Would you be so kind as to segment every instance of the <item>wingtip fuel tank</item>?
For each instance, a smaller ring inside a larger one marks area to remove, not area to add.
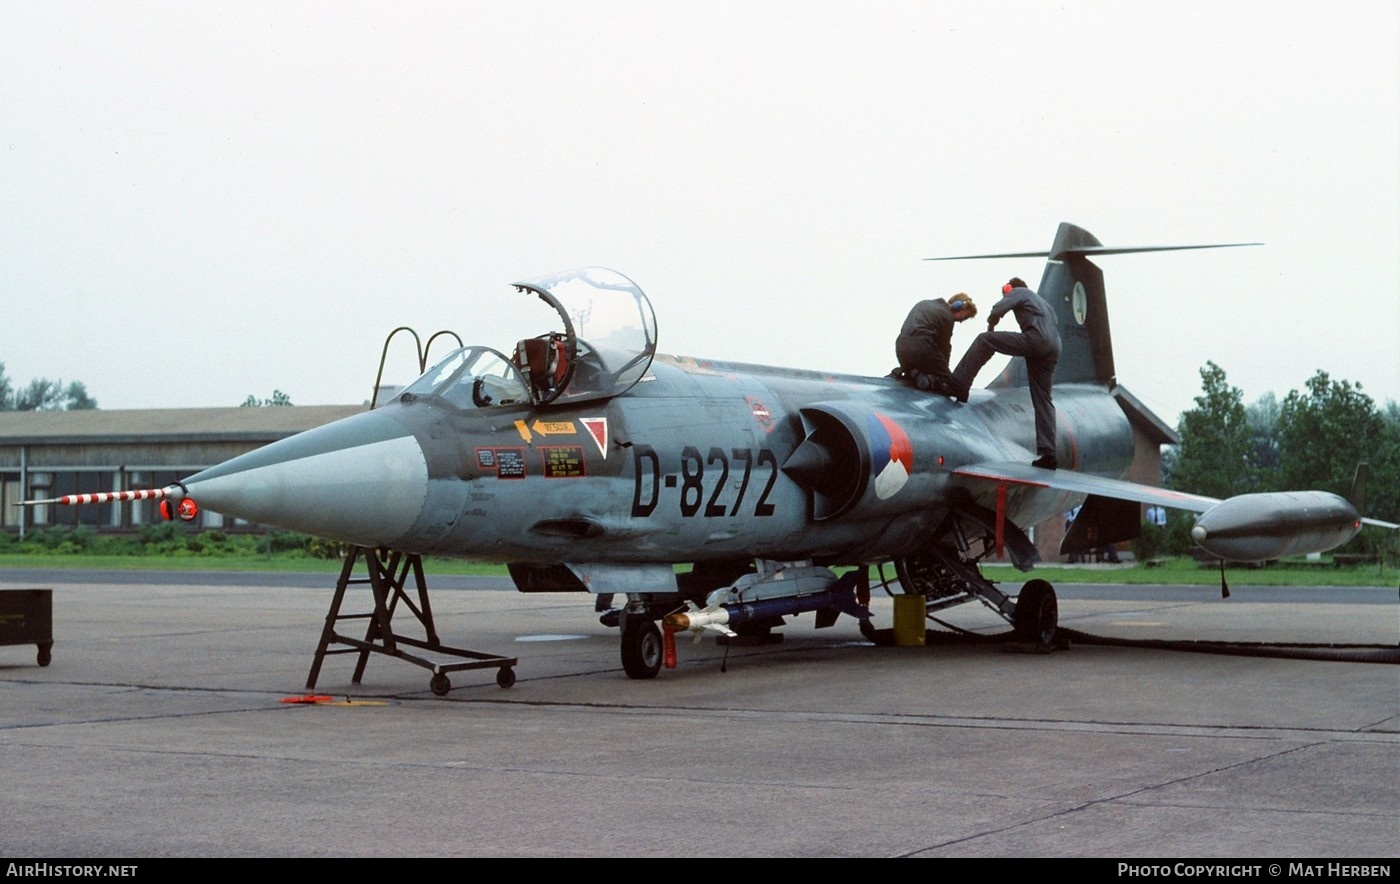
[[[1352,539],[1361,530],[1362,518],[1354,505],[1341,495],[1321,491],[1242,494],[1227,499],[1201,514],[1191,532],[1192,540],[1215,556],[1229,561],[1258,562],[1330,550]]]

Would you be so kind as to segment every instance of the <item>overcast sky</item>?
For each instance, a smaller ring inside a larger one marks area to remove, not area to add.
[[[653,300],[663,352],[878,375],[894,366],[893,337],[913,301],[965,290],[989,306],[1010,274],[1039,281],[1041,260],[924,263],[925,256],[1048,249],[1059,221],[1074,221],[1109,245],[1262,241],[1262,248],[1104,257],[1119,380],[1172,426],[1200,392],[1200,367],[1213,359],[1248,401],[1301,388],[1318,369],[1359,384],[1379,405],[1400,397],[1400,5],[1388,0],[1304,4],[1271,2],[663,2],[45,2],[0,0],[0,362],[19,385],[37,377],[82,381],[103,408],[219,406],[282,390],[297,404],[357,403],[369,398],[385,337],[397,325],[510,349],[519,323],[506,315],[540,315],[509,283],[581,265],[605,265],[632,277]],[[416,372],[412,345],[399,337],[385,379],[403,382]],[[984,323],[974,319],[954,335],[955,360]]]

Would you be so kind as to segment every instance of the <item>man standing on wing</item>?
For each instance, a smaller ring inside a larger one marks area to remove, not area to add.
[[[1052,398],[1053,374],[1062,348],[1053,308],[1018,277],[1014,277],[1002,288],[1003,296],[991,309],[988,316],[988,331],[978,336],[953,372],[953,377],[962,389],[969,389],[978,372],[994,353],[1025,357],[1035,419],[1037,458],[1032,465],[1049,469],[1057,469],[1056,440],[1056,418]],[[999,319],[1008,312],[1014,313],[1021,332],[997,332],[995,328]]]

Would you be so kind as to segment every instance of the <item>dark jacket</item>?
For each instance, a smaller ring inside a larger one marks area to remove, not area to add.
[[[1036,293],[1028,288],[1015,288],[1001,299],[991,308],[988,318],[989,326],[995,326],[998,320],[1008,312],[1012,312],[1021,330],[1026,336],[1042,343],[1048,352],[1060,353],[1061,342],[1056,323],[1055,313],[1048,303]]]
[[[942,377],[950,376],[948,364],[950,359],[952,330],[955,324],[951,309],[943,298],[920,301],[912,308],[905,321],[896,340],[896,354],[902,367],[913,368]]]

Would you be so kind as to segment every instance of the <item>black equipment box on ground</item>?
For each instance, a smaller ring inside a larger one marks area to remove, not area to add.
[[[40,666],[47,666],[51,660],[52,636],[52,589],[16,589],[12,590],[0,590],[0,646],[34,644],[38,650],[37,661]]]

